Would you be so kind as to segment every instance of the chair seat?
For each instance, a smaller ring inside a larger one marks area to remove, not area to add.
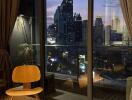
[[[34,95],[39,93],[43,91],[44,90],[40,87],[36,87],[38,88],[28,89],[20,89],[16,88],[8,89],[6,92],[7,95],[12,96],[23,96]]]

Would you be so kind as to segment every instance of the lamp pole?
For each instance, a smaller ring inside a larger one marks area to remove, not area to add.
[[[30,26],[31,38],[31,46],[33,43],[33,35],[32,37],[33,33],[32,28],[33,30],[32,25],[32,17],[30,17],[29,22]]]

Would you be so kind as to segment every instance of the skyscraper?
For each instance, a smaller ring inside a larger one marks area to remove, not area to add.
[[[74,37],[74,42],[82,42],[82,16],[81,18],[80,14],[76,14],[75,12],[74,17],[74,35],[75,39]]]
[[[56,28],[57,35],[56,40],[58,45],[59,44],[71,44],[73,41],[73,0],[63,0],[60,6],[59,5],[54,15],[54,25],[55,23],[57,30]]]
[[[107,25],[105,28],[105,45],[110,45],[111,44],[110,41],[111,29],[112,31],[111,26],[112,25]]]
[[[112,18],[112,29],[117,31],[118,32],[122,32],[121,25],[121,23],[119,17],[115,16],[113,20]]]
[[[82,40],[84,45],[86,45],[86,44],[88,40],[87,34],[88,30],[87,27],[88,27],[87,23],[88,25],[88,20],[83,20],[82,23]]]
[[[103,46],[104,42],[104,27],[102,19],[100,16],[98,16],[95,21],[94,35],[94,44],[95,48],[97,46]]]

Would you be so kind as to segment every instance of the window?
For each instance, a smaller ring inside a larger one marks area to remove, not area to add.
[[[59,1],[55,0],[53,5],[52,0],[48,0],[47,3],[47,26],[46,43],[47,53],[46,51],[47,71],[49,72],[53,72],[63,74],[71,75],[76,76],[82,73],[82,65],[86,67],[87,66],[86,62],[86,46],[84,42],[86,42],[85,40],[86,32],[87,24],[86,26],[87,20],[87,12],[82,13],[81,11],[82,10],[87,10],[87,4],[84,3],[88,2],[85,0],[83,1],[81,6],[80,7],[81,10],[78,10],[77,6],[79,6],[79,0],[75,1],[73,1],[65,2],[65,0],[61,0]],[[69,9],[70,11],[70,12],[66,10]],[[82,56],[83,54],[83,58],[81,58]],[[82,60],[79,59],[83,59],[83,63]],[[80,64],[80,62],[82,63],[84,64]]]
[[[130,64],[131,56],[131,51],[129,50],[131,45],[131,40],[126,27],[123,17],[121,9],[119,0],[95,0],[94,7],[94,26],[93,45],[94,43],[93,50],[93,62],[94,66],[93,71],[93,94],[95,98],[98,98],[102,100],[107,100],[111,99],[112,100],[116,100],[120,99],[121,100],[125,100],[125,98],[126,78],[130,75],[131,71],[131,66],[130,68],[131,62]]]
[[[69,80],[69,78],[73,85],[71,86],[73,86],[70,90],[70,91],[74,91],[78,93],[80,93],[84,95],[86,94],[87,86],[87,76],[86,74],[87,70],[86,70],[88,66],[87,65],[88,61],[87,60],[87,49],[86,44],[87,36],[86,38],[87,30],[87,7],[88,5],[87,0],[83,0],[80,4],[80,0],[47,0],[47,24],[46,43],[45,45],[46,49],[45,55],[46,63],[46,72],[54,74],[56,79],[59,84],[59,87],[56,86],[56,88],[62,89],[62,86],[67,90],[68,89],[64,84],[64,86],[61,84],[65,83],[65,82],[61,83],[62,82],[59,83],[60,80],[64,80],[67,82]],[[76,86],[74,83],[79,84],[78,82],[79,78],[81,80],[85,79],[84,85],[85,89],[83,89],[82,88],[82,87],[77,86],[78,91],[73,88]],[[82,92],[82,89],[83,91],[85,90],[85,93]],[[80,77],[83,76],[84,76],[84,78]],[[81,91],[79,91],[80,88]]]

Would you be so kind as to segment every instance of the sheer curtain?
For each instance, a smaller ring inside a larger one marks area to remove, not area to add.
[[[120,2],[123,14],[127,27],[128,30],[131,36],[132,36],[132,0],[120,0]]]
[[[6,76],[7,82],[11,82],[9,80],[11,79],[10,75],[11,63],[10,57],[8,52],[9,50],[9,40],[14,26],[16,18],[17,18],[17,13],[19,4],[19,0],[0,0],[0,68],[4,68],[5,72],[6,72]]]

